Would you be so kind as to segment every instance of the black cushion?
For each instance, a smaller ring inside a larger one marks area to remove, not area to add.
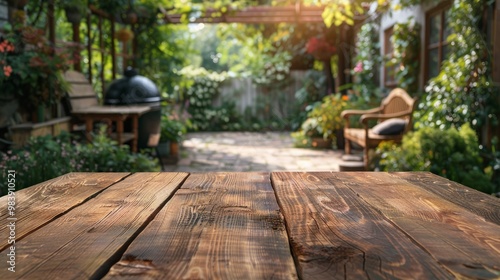
[[[405,119],[393,118],[384,121],[378,124],[372,128],[372,132],[375,134],[380,135],[396,135],[400,134],[404,131],[406,123]]]

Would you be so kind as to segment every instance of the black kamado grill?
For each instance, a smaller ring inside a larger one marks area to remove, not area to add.
[[[151,135],[158,135],[160,132],[161,112],[160,103],[161,99],[159,91],[155,84],[149,79],[143,76],[140,76],[135,69],[128,67],[125,71],[124,78],[116,80],[111,83],[106,91],[104,99],[105,105],[112,105],[123,106],[127,105],[142,106],[140,105],[151,107],[151,110],[144,114],[139,119],[138,144],[138,149],[148,148],[148,142]],[[127,127],[132,125],[126,124]]]

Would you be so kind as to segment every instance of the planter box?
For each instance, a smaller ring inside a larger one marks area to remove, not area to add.
[[[160,142],[157,147],[157,151],[162,160],[163,164],[170,165],[175,164],[178,162],[179,158],[178,149],[179,149],[179,145],[178,143],[168,142]]]
[[[49,121],[37,123],[25,123],[11,126],[12,141],[14,142],[14,148],[19,148],[24,146],[28,141],[32,137],[51,135],[55,136],[60,134],[63,131],[71,131],[71,117],[60,117],[62,118],[53,119]]]

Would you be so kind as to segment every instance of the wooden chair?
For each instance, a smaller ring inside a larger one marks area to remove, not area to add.
[[[403,135],[412,129],[412,117],[416,104],[416,99],[411,98],[406,91],[400,88],[397,88],[392,90],[388,96],[382,101],[379,107],[367,110],[345,110],[340,114],[345,120],[344,132],[345,142],[345,154],[351,154],[351,141],[363,147],[363,160],[365,169],[367,169],[369,161],[369,149],[377,147],[380,142],[385,141],[393,141],[397,143],[401,142]],[[350,117],[356,115],[361,116],[360,121],[364,128],[352,128],[350,125]],[[370,120],[376,120],[380,123],[373,128],[369,127]]]
[[[64,79],[68,82],[70,86],[65,99],[65,104],[64,104],[66,113],[70,115],[72,111],[78,110],[91,107],[95,107],[100,106],[97,95],[94,90],[92,86],[85,76],[80,72],[70,70],[64,73]],[[77,118],[73,118],[73,131],[85,131],[85,125],[83,121]]]

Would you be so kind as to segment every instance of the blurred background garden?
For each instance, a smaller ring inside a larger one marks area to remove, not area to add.
[[[156,146],[135,153],[106,136],[109,128],[96,126],[92,143],[71,128],[32,138],[21,145],[14,141],[12,126],[28,123],[33,124],[73,117],[63,107],[68,85],[63,76],[64,71],[73,70],[83,73],[102,103],[111,82],[121,77],[127,66],[133,66],[139,74],[153,80],[161,95],[161,135],[159,143],[168,146],[164,161],[181,156],[177,149],[186,134],[192,131],[289,131],[297,148],[344,149],[342,110],[376,108],[393,88],[402,88],[418,101],[413,117],[412,131],[405,135],[401,143],[385,142],[370,152],[369,170],[394,171],[429,171],[489,194],[500,192],[500,163],[498,117],[500,70],[500,4],[494,0],[371,0],[312,0],[252,1],[110,0],[106,1],[42,0],[18,1],[0,1],[0,126],[1,150],[0,167],[3,171],[0,185],[3,195],[6,189],[6,170],[17,170],[19,189],[69,172],[124,171],[161,171]]]

